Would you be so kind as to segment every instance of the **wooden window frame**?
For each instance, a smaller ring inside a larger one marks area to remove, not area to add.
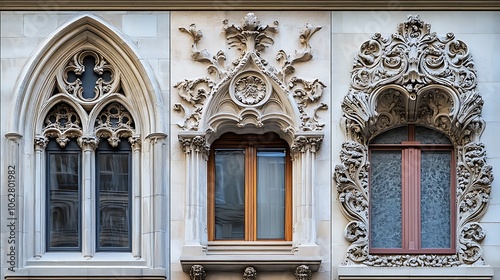
[[[400,144],[369,144],[369,159],[373,150],[379,151],[395,151],[400,150],[402,154],[402,241],[402,248],[374,248],[371,246],[372,240],[370,239],[369,254],[455,254],[457,250],[456,247],[456,200],[455,196],[456,192],[456,176],[454,172],[456,168],[455,150],[453,144],[423,144],[415,140],[415,125],[408,125],[408,141],[404,141]],[[421,193],[420,179],[421,155],[421,151],[449,151],[451,155],[450,180],[450,248],[421,248],[421,211],[420,207]],[[371,182],[371,172],[369,172],[369,182]],[[370,210],[372,208],[370,201]]]
[[[226,133],[212,144],[208,162],[208,209],[207,213],[208,219],[208,241],[292,241],[292,167],[289,147],[287,142],[282,139],[275,133],[238,135],[233,133]],[[245,149],[245,236],[243,240],[225,239],[215,239],[215,150],[221,148],[241,148]],[[256,186],[257,178],[257,155],[257,148],[285,148],[285,226],[284,239],[257,239],[257,190]]]

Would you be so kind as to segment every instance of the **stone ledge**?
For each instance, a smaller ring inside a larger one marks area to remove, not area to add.
[[[207,272],[214,271],[222,272],[237,271],[244,271],[246,267],[252,266],[258,271],[268,271],[272,272],[287,271],[293,272],[299,265],[308,265],[312,272],[318,271],[322,260],[318,257],[291,256],[283,255],[208,255],[206,256],[182,257],[180,261],[184,272],[188,272],[193,265],[202,265]]]
[[[428,268],[424,267],[377,267],[355,266],[342,266],[338,268],[339,280],[373,280],[378,279],[397,280],[401,279],[422,280],[449,280],[453,279],[474,280],[491,280],[493,276],[493,269],[489,266],[469,266]]]

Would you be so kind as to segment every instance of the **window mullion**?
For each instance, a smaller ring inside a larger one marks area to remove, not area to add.
[[[409,245],[411,237],[410,236],[410,231],[411,223],[409,214],[411,210],[409,207],[410,202],[409,201],[409,193],[411,178],[410,180],[411,172],[411,168],[409,167],[411,164],[411,160],[410,156],[409,149],[403,149],[402,152],[402,173],[403,171],[402,178],[402,232],[403,230],[402,237],[402,249],[405,250],[409,249]]]
[[[404,232],[403,236],[405,241],[403,247],[403,249],[415,250],[420,248],[420,175],[420,152],[418,149],[410,148],[404,150],[403,154],[405,166],[402,168],[406,174],[404,175],[403,192],[403,212],[404,220],[403,224]]]
[[[246,148],[245,165],[245,217],[245,241],[251,241],[255,240],[256,223],[255,219],[256,215],[255,203],[256,204],[255,198],[256,180],[256,167],[255,169],[256,161],[255,149],[252,145]]]

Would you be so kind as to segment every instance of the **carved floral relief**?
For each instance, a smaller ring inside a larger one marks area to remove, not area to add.
[[[385,266],[425,266],[432,267],[483,264],[481,242],[486,235],[479,221],[486,211],[493,177],[491,166],[487,164],[484,145],[478,141],[485,125],[481,117],[483,101],[476,89],[477,80],[472,57],[466,44],[450,33],[441,38],[430,31],[430,24],[423,22],[419,16],[409,16],[408,20],[398,26],[397,32],[385,39],[378,33],[362,45],[354,60],[350,89],[342,104],[344,127],[347,141],[342,145],[340,157],[341,163],[334,168],[339,202],[344,215],[349,219],[344,235],[350,244],[347,250],[345,265]],[[408,123],[413,123],[433,128],[447,135],[456,147],[457,189],[456,193],[458,220],[456,226],[458,249],[455,255],[370,255],[369,250],[369,223],[368,144],[370,139],[387,130]]]
[[[205,49],[200,50],[199,45],[204,36],[194,23],[188,27],[180,27],[180,31],[189,35],[193,40],[191,56],[194,61],[208,64],[207,71],[211,76],[181,81],[174,85],[183,101],[174,105],[174,109],[183,115],[183,122],[178,124],[183,131],[199,131],[203,133],[210,133],[215,131],[221,122],[229,120],[234,121],[236,127],[242,127],[250,124],[261,127],[272,120],[281,123],[281,128],[285,133],[305,131],[321,131],[325,124],[319,120],[318,111],[327,109],[327,105],[320,102],[325,86],[319,79],[311,81],[290,75],[294,73],[297,62],[306,62],[312,59],[310,39],[321,27],[314,27],[308,24],[299,34],[299,42],[303,47],[292,55],[288,55],[284,50],[280,50],[274,59],[279,63],[274,66],[264,58],[266,47],[274,43],[274,37],[279,31],[279,23],[276,21],[269,25],[262,24],[253,13],[248,13],[239,24],[231,23],[227,20],[223,21],[223,31],[227,40],[227,45],[236,48],[241,56],[227,66],[225,65],[226,55],[221,49],[213,56]],[[288,96],[293,97],[294,102],[290,103]],[[294,110],[298,111],[299,115],[295,114]]]

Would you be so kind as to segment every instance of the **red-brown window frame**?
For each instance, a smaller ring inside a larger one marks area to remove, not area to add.
[[[208,172],[207,176],[208,182],[208,209],[207,213],[208,223],[208,241],[225,241],[222,239],[215,239],[215,154],[215,150],[219,148],[245,148],[245,239],[240,241],[268,241],[265,239],[257,239],[257,190],[256,186],[257,178],[257,170],[256,166],[257,160],[256,154],[257,148],[285,148],[285,229],[283,240],[273,239],[269,240],[270,241],[292,241],[292,168],[289,146],[287,142],[282,139],[275,133],[255,134],[248,134],[240,135],[232,133],[226,133],[214,142],[211,146],[208,164]],[[227,241],[238,241],[238,240],[231,239]]]
[[[369,159],[373,150],[382,151],[394,151],[401,150],[402,156],[402,248],[372,248],[370,239],[369,254],[456,254],[456,176],[455,172],[456,168],[455,147],[451,144],[425,144],[415,141],[415,125],[408,125],[408,141],[404,141],[400,144],[369,144]],[[421,152],[426,150],[431,151],[448,151],[451,153],[450,180],[450,248],[421,248],[421,219],[420,199],[420,180]],[[369,182],[371,182],[371,172],[369,172]],[[409,169],[412,165],[415,169]]]

